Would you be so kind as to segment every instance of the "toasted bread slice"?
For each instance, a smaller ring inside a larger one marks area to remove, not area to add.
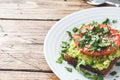
[[[84,68],[89,71],[99,74],[105,75],[110,71],[113,66],[117,61],[119,58],[117,58],[112,61],[111,62],[108,68],[100,71],[101,70],[99,70],[95,68],[93,68],[89,65],[83,66],[85,65],[81,65],[82,68]],[[77,59],[73,58],[72,59],[69,55],[65,54],[64,57],[67,62],[72,65],[75,66],[77,65]]]

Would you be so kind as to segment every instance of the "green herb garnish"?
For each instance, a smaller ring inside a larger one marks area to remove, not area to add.
[[[82,34],[81,33],[81,31],[79,30],[75,33],[78,35]]]
[[[66,67],[65,68],[68,72],[72,72],[72,68]]]
[[[67,47],[69,44],[67,42],[63,41],[62,42],[61,47],[63,48],[67,48]]]
[[[93,24],[91,24],[90,28],[91,26],[91,31],[90,31],[87,29],[82,29],[81,32],[80,30],[81,34],[85,34],[77,41],[79,42],[78,46],[82,48],[84,48],[86,45],[90,45],[89,49],[87,49],[91,52],[93,52],[93,53],[97,51],[98,52],[100,52],[107,47],[111,45],[115,47],[116,45],[115,44],[110,42],[107,37],[108,35],[109,33],[110,35],[110,32],[109,28],[105,27],[106,28],[102,28],[99,26],[101,25],[95,22],[92,23],[95,23]],[[110,22],[109,21],[109,19],[107,19],[103,22],[106,23]],[[95,26],[94,24],[96,24]]]
[[[120,66],[120,62],[118,62],[117,61],[116,66]]]
[[[62,46],[62,48],[61,52],[64,53],[66,53],[69,47],[69,46],[68,42],[62,41],[61,48]]]
[[[100,25],[96,25],[98,26],[94,26],[92,32],[93,30],[94,34],[96,34],[100,32]]]
[[[103,28],[104,31],[102,32],[105,33],[105,34],[110,32],[111,31],[107,28]]]
[[[108,25],[106,24],[110,24],[110,20],[107,18],[106,20],[101,23]]]
[[[104,76],[103,75],[99,75],[90,73],[87,71],[83,69],[81,69],[83,75],[87,78],[88,78],[92,80],[104,80]]]
[[[79,42],[78,46],[82,48],[86,45],[85,44],[84,41],[79,41]]]
[[[101,42],[100,44],[99,42],[99,46],[102,47],[106,47],[112,44],[108,43]]]
[[[70,38],[70,39],[74,38],[72,36],[72,34],[70,31],[66,31],[68,35]]]
[[[112,20],[112,23],[115,23],[113,24],[117,23],[117,20]]]
[[[92,59],[91,58],[90,63],[91,66],[94,65],[94,60]]]
[[[110,42],[113,48],[114,46],[115,50],[116,48],[115,42],[111,41]]]
[[[64,59],[64,55],[62,53],[61,55],[57,60],[56,62],[60,64],[62,64],[62,63]]]
[[[92,21],[92,25],[97,24],[99,23],[95,21]]]
[[[113,71],[109,74],[113,76],[117,74],[117,72],[115,71]]]
[[[72,30],[74,33],[78,31],[79,29],[76,27],[75,26]]]

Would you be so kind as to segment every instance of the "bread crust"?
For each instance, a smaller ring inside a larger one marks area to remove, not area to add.
[[[81,65],[81,67],[86,69],[86,70],[99,74],[106,75],[111,69],[114,65],[120,58],[116,58],[112,61],[111,62],[108,68],[103,70],[99,70],[95,68],[93,68],[89,65],[83,66],[85,65]],[[65,54],[64,57],[67,62],[72,65],[75,66],[77,65],[77,59],[73,58],[72,59],[69,55]]]

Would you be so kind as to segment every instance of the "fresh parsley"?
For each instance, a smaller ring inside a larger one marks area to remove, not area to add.
[[[109,74],[112,76],[116,75],[118,73],[115,71],[113,71]]]
[[[106,20],[101,23],[108,25],[106,24],[110,24],[110,21],[108,17]]]
[[[62,53],[61,55],[57,60],[56,62],[60,64],[62,64],[62,63],[64,59],[64,55]]]
[[[120,66],[120,62],[118,62],[117,61],[116,66]]]
[[[76,27],[75,26],[72,30],[74,33],[78,31],[79,29]]]
[[[68,72],[72,72],[72,68],[68,67],[65,67],[65,68]]]
[[[68,50],[70,46],[70,44],[68,42],[64,41],[62,41],[61,46],[62,50],[61,48],[61,53],[66,53]]]
[[[82,73],[85,77],[90,79],[91,80],[104,80],[104,76],[102,75],[94,74],[87,71],[83,69],[81,69]]]
[[[112,23],[115,23],[113,24],[117,23],[117,20],[112,20]]]
[[[67,31],[67,33],[71,40],[73,38],[72,35],[73,34],[69,31]]]

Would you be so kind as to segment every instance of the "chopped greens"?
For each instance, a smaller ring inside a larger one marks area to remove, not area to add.
[[[112,23],[117,23],[117,20],[112,20]]]
[[[69,44],[67,42],[63,41],[62,42],[61,47],[64,48],[66,48]]]
[[[79,30],[77,27],[74,27],[72,31],[75,33],[76,32]]]
[[[107,28],[103,28],[104,31],[102,32],[105,33],[105,34],[110,32],[111,31]]]
[[[100,25],[96,25],[98,26],[94,26],[92,30],[94,33],[94,34],[98,34],[96,33],[100,32]]]
[[[66,53],[69,47],[69,46],[68,42],[62,41],[61,47],[62,47],[61,51],[62,53]]]
[[[80,73],[81,73],[81,69],[80,66],[85,64],[84,60],[82,58],[82,61],[76,65],[75,69]]]
[[[87,29],[83,29],[81,32],[82,34],[83,32],[83,34],[87,32]]]
[[[81,73],[87,78],[91,79],[92,80],[104,80],[104,76],[102,75],[94,74],[90,73],[87,71],[83,69],[81,69]]]
[[[105,50],[105,46],[106,47],[114,44],[112,43],[111,45],[111,42],[109,40],[106,36],[109,34],[110,34],[110,30],[107,28],[100,28],[100,26],[98,23],[97,25],[93,26],[95,25],[91,25],[90,28],[93,30],[91,32],[86,29],[81,30],[81,34],[85,34],[79,39],[78,40],[79,44],[77,45],[82,48],[83,48],[87,45],[91,45],[90,46],[88,50],[91,52],[96,52],[94,51],[101,52],[104,48]]]
[[[114,46],[115,50],[116,48],[115,42],[111,41],[110,42],[113,48]]]
[[[71,40],[72,38],[72,33],[69,31],[67,31],[67,33],[70,38]]]
[[[118,73],[115,71],[113,71],[109,74],[112,76],[116,75]]]
[[[102,42],[98,44],[100,47],[106,47],[112,44],[108,43]]]
[[[83,48],[85,45],[84,41],[80,41],[78,45],[78,46]]]
[[[120,66],[120,62],[118,62],[117,61],[116,66]]]
[[[106,20],[101,23],[105,24],[110,24],[110,20],[107,18]]]
[[[76,33],[78,35],[82,34],[81,33],[79,29]]]
[[[65,68],[68,72],[72,72],[72,68],[66,67]]]
[[[109,18],[106,19],[106,20],[101,23],[106,24],[114,23],[112,24],[114,24],[118,22],[117,20],[112,20],[111,23]]]
[[[64,57],[62,53],[61,55],[57,60],[56,62],[60,64],[62,64],[62,63],[64,59]]]

